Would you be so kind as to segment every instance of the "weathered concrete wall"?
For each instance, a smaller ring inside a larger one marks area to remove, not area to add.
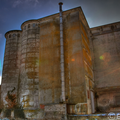
[[[79,10],[75,10],[67,12],[63,12],[63,26],[64,42],[65,62],[65,74],[66,94],[66,98],[68,99],[68,103],[76,104],[77,103],[84,102],[86,101],[85,78],[83,60],[82,41],[81,33],[80,29],[80,25]],[[60,72],[60,54],[59,25],[59,16],[56,20],[56,18],[49,18],[45,21],[40,23],[40,31],[41,29],[40,36],[40,69],[39,74],[40,80],[40,94],[41,104],[48,103],[54,103],[54,99],[57,99],[58,103],[59,102],[61,93],[60,87],[61,89]],[[55,87],[55,83],[59,89],[58,95],[57,96],[55,92],[54,94]],[[52,69],[55,67],[57,70]],[[55,94],[57,98],[54,98]],[[48,84],[51,83],[53,84]],[[49,96],[48,98],[46,97]]]
[[[74,11],[66,15],[66,17],[64,19],[65,21],[63,25],[64,25],[64,35],[65,53],[65,66],[66,84],[66,95],[68,98],[68,103],[76,104],[79,103],[86,102],[86,98],[85,83],[84,73],[83,58],[82,52],[81,35],[80,26],[79,13],[78,11]]]
[[[100,35],[96,35],[96,37],[93,33],[93,39],[94,55],[94,68],[96,87],[98,88],[105,87],[118,86],[120,85],[119,80],[120,82],[120,73],[119,75],[120,70],[119,68],[120,64],[119,59],[120,61],[119,53],[120,55],[120,46],[119,48],[120,40],[119,42],[120,32],[118,31],[112,31],[110,27],[112,26],[112,25],[110,26],[106,26],[103,30],[103,32],[101,31]],[[103,34],[105,28],[109,30],[111,31],[107,33],[105,34]],[[95,29],[97,30],[101,29],[99,27]],[[93,32],[95,28],[92,29],[92,33]]]
[[[115,96],[116,96],[115,92],[110,92],[114,90],[114,91],[118,92],[116,88],[119,88],[120,84],[120,45],[120,39],[119,41],[120,35],[120,23],[113,23],[115,24],[111,24],[94,28],[91,29],[92,35],[93,33],[92,40],[93,47],[94,61],[94,73],[95,81],[96,91],[98,91],[98,106],[101,107],[106,107],[104,106],[110,107],[112,103],[112,106],[115,106]],[[101,94],[101,91],[104,91],[102,90],[106,91],[106,93],[102,92],[102,96]]]
[[[54,104],[56,105],[51,105],[45,106],[45,114],[44,119],[49,120],[62,120],[60,119],[66,120],[67,115],[66,114],[66,104]]]
[[[97,107],[98,112],[118,112],[120,109],[120,101],[119,103],[120,99],[120,91],[119,93],[120,89],[118,88],[114,89],[116,88],[112,88],[110,89],[101,89],[97,90],[97,95],[98,95],[97,99],[97,103],[98,109]]]
[[[47,104],[54,103],[58,103],[60,102],[61,90],[60,70],[60,44],[59,22],[59,18],[52,18],[50,19],[49,19],[45,22],[41,22],[40,25],[40,56],[39,63],[40,61],[39,70],[39,82],[40,80],[39,86],[40,90],[39,94],[40,98],[40,104]]]
[[[88,104],[87,97],[87,88],[86,90],[87,85],[90,86],[88,83],[91,82],[88,80],[87,84],[86,81],[85,75],[89,77],[89,72],[85,70],[84,63],[83,51],[82,34],[86,37],[86,41],[89,41],[86,27],[82,22],[80,15],[81,15],[81,9],[74,9],[76,10],[72,10],[65,12],[63,12],[63,29],[64,49],[64,54],[65,66],[64,64],[65,72],[65,86],[66,102],[69,104],[73,104],[75,105],[79,103],[82,103],[83,111],[84,114],[88,112],[87,109],[88,109],[87,102]],[[40,57],[39,76],[40,80],[39,84],[40,94],[40,104],[45,104],[43,105],[54,103],[60,103],[61,95],[61,90],[60,69],[60,39],[59,16],[57,15],[54,17],[43,18],[40,22]],[[86,30],[82,31],[82,27]],[[89,107],[90,105],[90,97],[89,99]],[[88,44],[87,48],[90,45]],[[93,89],[93,85],[91,88]],[[88,62],[87,60],[86,63]]]
[[[91,100],[90,93],[92,89],[92,92],[94,88],[93,73],[92,66],[91,55],[89,47],[89,39],[88,30],[89,26],[87,26],[87,24],[84,18],[83,18],[81,9],[77,9],[76,11],[74,10],[71,12],[64,14],[63,12],[64,18],[64,34],[65,58],[65,71],[66,89],[66,93],[67,103],[70,104],[72,104],[67,108],[69,109],[73,109],[74,107],[72,106],[76,105],[78,108],[79,110],[81,105],[83,108],[83,112],[81,109],[78,113],[80,114],[91,113]],[[67,110],[70,112],[72,112],[72,110]]]

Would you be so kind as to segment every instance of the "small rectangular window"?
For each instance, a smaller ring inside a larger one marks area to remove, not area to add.
[[[11,38],[11,34],[10,33],[9,38]]]
[[[13,36],[14,38],[16,34],[13,34]]]
[[[30,24],[28,24],[28,28],[30,28]]]

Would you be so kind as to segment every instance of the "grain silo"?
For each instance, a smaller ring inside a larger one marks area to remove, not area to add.
[[[46,119],[51,119],[56,112],[58,117],[64,117],[68,114],[87,114],[94,113],[94,94],[93,96],[94,88],[93,90],[94,83],[92,62],[90,49],[89,36],[89,27],[82,11],[81,7],[79,7],[65,11],[62,11],[62,3],[60,3],[60,13],[49,16],[35,20],[29,20],[24,22],[21,26],[22,31],[16,31],[16,36],[14,39],[14,31],[9,31],[11,32],[6,33],[6,40],[12,44],[6,44],[6,50],[7,51],[14,49],[18,46],[16,50],[12,59],[13,61],[9,69],[9,72],[13,73],[17,78],[14,86],[18,86],[16,88],[19,102],[23,107],[27,118],[32,117],[40,112],[36,111],[43,109]],[[5,80],[6,73],[10,78],[10,75],[4,70],[7,70],[6,65],[6,61],[8,62],[11,57],[6,51],[5,57],[4,64],[2,87],[4,89],[7,83],[4,84]],[[18,62],[18,68],[13,69],[12,65]],[[15,41],[16,43],[14,44],[10,41]],[[15,58],[18,54],[18,58],[16,60]],[[8,83],[12,83],[13,79]],[[7,53],[9,56],[6,57]],[[8,46],[11,45],[12,48]],[[12,35],[12,38],[9,36]],[[9,66],[7,63],[7,67]]]
[[[16,94],[17,96],[18,94],[17,95],[19,77],[20,67],[20,56],[21,52],[20,49],[21,31],[19,30],[11,30],[13,31],[9,31],[5,34],[6,40],[6,45],[5,49],[4,62],[3,73],[2,82],[2,86],[1,88],[2,92],[1,94],[3,95],[1,95],[3,99],[4,103],[5,102],[5,98],[7,94],[8,91],[14,90],[14,91]]]
[[[38,108],[39,106],[38,95],[40,94],[38,93],[39,87],[39,78],[38,74],[39,68],[39,34],[40,30],[39,23],[37,20],[31,20],[24,22],[21,26],[22,31],[21,42],[21,52],[20,75],[20,80],[19,87],[20,101],[25,108]]]

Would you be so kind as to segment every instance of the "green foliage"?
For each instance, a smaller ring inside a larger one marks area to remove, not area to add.
[[[15,90],[15,86],[13,89],[13,90],[7,92],[7,96],[5,98],[6,102],[7,100],[7,105],[8,109],[14,109],[15,108],[17,104],[16,101],[17,99],[16,94],[11,93]]]

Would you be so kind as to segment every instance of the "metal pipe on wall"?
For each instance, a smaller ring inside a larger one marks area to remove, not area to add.
[[[61,66],[60,64],[61,72],[61,98],[62,102],[65,102],[65,83],[64,70],[64,51],[63,38],[63,22],[62,11],[62,7],[63,3],[61,1],[59,4],[60,18],[60,62]]]

